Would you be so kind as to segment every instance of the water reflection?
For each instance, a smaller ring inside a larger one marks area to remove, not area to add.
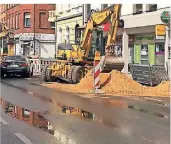
[[[39,113],[31,111],[25,108],[18,106],[12,104],[6,101],[1,99],[1,101],[0,102],[3,108],[4,112],[14,117],[31,125],[42,129],[48,132],[53,135],[54,133],[53,125]],[[113,127],[117,127],[117,126],[113,120],[109,118],[103,118],[97,115],[87,111],[73,107],[62,104],[58,102],[57,101],[55,108],[55,112],[62,113],[67,115],[71,115],[70,114],[82,119],[85,119],[98,122],[99,123],[101,123],[108,127],[112,128]]]
[[[53,135],[54,133],[53,127],[49,121],[47,120],[41,115],[40,114],[29,110],[21,107],[19,106],[14,105],[6,101],[1,99],[1,101],[0,102],[5,113],[13,117],[14,117],[19,120],[23,121],[28,124],[39,128]]]
[[[69,106],[62,104],[58,102],[56,103],[57,107],[57,111],[60,112],[67,114],[71,114],[77,116],[87,119],[95,120],[94,119],[95,115],[93,113],[85,111],[86,110],[83,110]]]

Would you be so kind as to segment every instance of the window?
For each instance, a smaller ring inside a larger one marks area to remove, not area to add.
[[[66,28],[65,39],[65,43],[69,43],[70,41],[70,36],[69,38],[70,32],[70,30],[68,26]]]
[[[22,111],[22,116],[25,118],[29,118],[30,116],[30,111],[26,109],[23,108]]]
[[[7,27],[9,27],[9,18],[7,16]]]
[[[169,54],[168,55],[169,59],[171,59],[171,46],[169,46],[168,49]]]
[[[156,50],[156,55],[159,55],[164,54],[164,43],[158,43],[154,44],[157,46],[155,46],[156,48],[155,52]]]
[[[20,12],[18,15],[18,20],[17,18],[18,22],[18,28],[17,26],[18,30],[20,27]]]
[[[55,22],[51,22],[50,24],[52,29],[53,28],[54,30],[55,26]]]
[[[16,13],[15,18],[15,29],[19,28],[18,27],[18,18]]]
[[[39,27],[42,28],[47,28],[47,23],[46,18],[47,20],[46,13],[47,12],[39,12]]]
[[[11,14],[10,21],[10,28],[14,27],[13,26],[13,18]]]
[[[147,11],[156,11],[157,9],[157,4],[149,4],[147,7]]]
[[[133,7],[134,14],[137,14],[142,13],[143,7],[143,5],[141,4],[134,4]]]
[[[9,28],[11,28],[11,17],[9,15]]]
[[[59,28],[57,38],[58,43],[62,43],[62,28]]]
[[[31,17],[30,12],[25,12],[24,15],[24,27],[31,27]]]
[[[13,14],[12,19],[12,28],[15,29],[15,18]]]

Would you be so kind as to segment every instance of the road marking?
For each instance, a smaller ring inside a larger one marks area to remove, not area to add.
[[[29,140],[25,137],[25,136],[20,133],[14,133],[16,136],[26,144],[34,144]]]
[[[1,117],[0,118],[0,122],[5,125],[8,125],[9,123]]]

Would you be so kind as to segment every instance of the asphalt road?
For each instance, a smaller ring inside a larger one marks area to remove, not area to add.
[[[63,93],[51,92],[43,87],[31,86],[27,84],[24,80],[11,79],[7,82],[15,84],[19,86],[28,86],[29,89],[36,90],[42,94],[47,95],[47,94],[55,99],[55,93],[56,95],[56,100],[64,104],[70,105],[94,113],[96,117],[101,119],[101,122],[91,120],[87,120],[71,115],[57,112],[57,107],[52,103],[43,101],[39,98],[37,98],[14,87],[11,87],[2,83],[1,84],[1,97],[5,100],[33,111],[39,112],[47,119],[53,124],[54,128],[60,135],[65,136],[73,140],[78,143],[85,144],[102,144],[106,143],[111,144],[115,143],[122,144],[169,144],[170,134],[169,127],[170,129],[170,117],[168,108],[160,105],[153,104],[153,107],[160,109],[160,107],[164,109],[168,116],[167,118],[161,117],[131,109],[124,107],[120,107],[113,105],[109,106],[102,102],[96,100],[81,98],[77,96],[67,95],[68,101]],[[60,97],[62,94],[64,97]],[[147,104],[150,105],[150,103]]]
[[[0,138],[0,143],[3,144],[59,144],[59,143],[55,137],[42,130],[29,125],[10,116],[6,114],[2,111],[1,110],[0,122],[1,120],[0,127],[1,131],[0,132],[1,140]]]

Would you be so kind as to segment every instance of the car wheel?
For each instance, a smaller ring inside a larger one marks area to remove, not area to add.
[[[31,77],[31,73],[29,72],[26,73],[22,76],[25,78],[30,78]]]
[[[1,78],[4,78],[4,74],[5,73],[1,72]]]

